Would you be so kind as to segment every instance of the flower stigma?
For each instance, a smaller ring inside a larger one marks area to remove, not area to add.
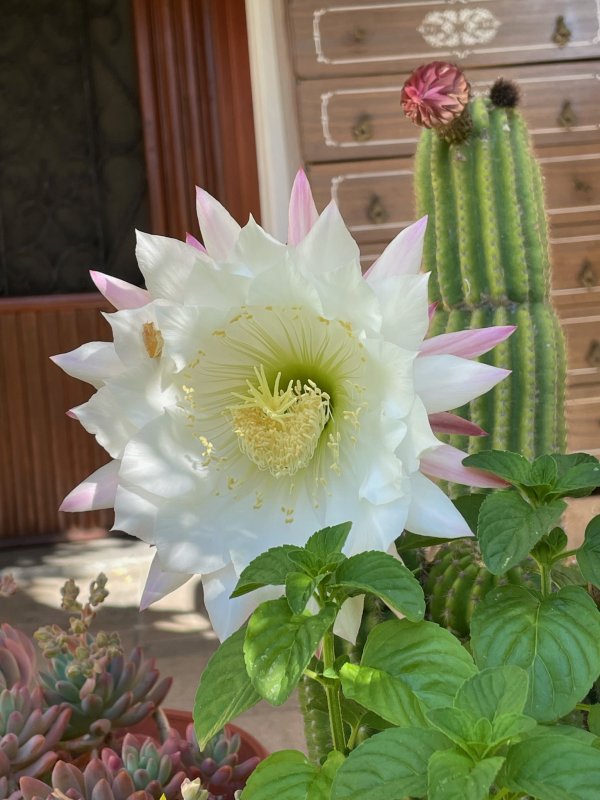
[[[290,380],[286,389],[280,389],[281,371],[277,374],[271,391],[263,365],[259,368],[254,368],[257,384],[247,381],[248,391],[246,395],[233,394],[243,402],[230,408],[234,428],[241,451],[261,470],[267,470],[276,478],[292,475],[309,464],[315,452],[321,435],[331,415],[329,395],[322,391],[310,378],[306,383]]]

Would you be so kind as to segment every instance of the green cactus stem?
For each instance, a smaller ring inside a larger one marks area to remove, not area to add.
[[[524,119],[510,103],[517,101],[516,88],[503,82],[492,95],[509,106],[498,107],[488,98],[478,97],[467,104],[473,124],[471,133],[461,143],[449,143],[432,128],[422,132],[416,156],[415,179],[417,214],[429,216],[424,249],[423,268],[432,273],[430,283],[431,299],[439,302],[433,333],[501,324],[517,324],[516,334],[481,359],[512,371],[511,377],[458,412],[489,431],[489,437],[470,441],[455,437],[449,443],[472,452],[482,448],[504,448],[523,453],[528,458],[565,450],[564,395],[566,368],[564,337],[550,299],[550,266],[542,178],[532,151]]]

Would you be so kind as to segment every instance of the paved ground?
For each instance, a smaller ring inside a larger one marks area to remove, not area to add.
[[[97,629],[117,630],[126,649],[141,645],[147,655],[155,657],[162,675],[173,675],[174,682],[164,706],[191,710],[199,675],[218,644],[203,606],[201,585],[196,579],[142,613],[137,609],[151,556],[147,545],[127,538],[110,535],[103,539],[58,544],[54,546],[16,548],[11,550],[0,550],[0,573],[11,571],[19,586],[18,594],[6,600],[0,599],[0,619],[31,633],[43,624],[58,623],[64,626],[67,622],[65,612],[60,611],[60,588],[67,577],[73,577],[81,587],[83,596],[90,581],[101,571],[106,572],[110,594],[96,620]],[[254,735],[270,750],[285,748],[304,749],[302,719],[295,699],[276,709],[263,702],[240,717],[235,721]]]

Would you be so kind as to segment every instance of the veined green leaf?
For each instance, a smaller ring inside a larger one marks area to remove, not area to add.
[[[242,572],[231,597],[237,597],[267,585],[284,586],[288,572],[296,571],[297,567],[290,559],[290,554],[299,552],[303,549],[289,544],[269,549],[253,560]]]
[[[342,666],[340,673],[343,694],[347,698],[355,701],[384,719],[400,727],[415,726],[426,726],[426,721],[423,708],[417,696],[408,685],[399,678],[395,678],[384,671],[368,667],[347,663]]]
[[[504,761],[504,757],[495,757],[487,758],[474,764],[472,759],[462,754],[451,750],[434,753],[430,759],[428,767],[428,800],[488,800],[490,789]]]
[[[593,518],[586,527],[584,542],[577,552],[576,556],[579,567],[584,578],[595,586],[600,587],[600,515]]]
[[[308,540],[305,546],[306,550],[315,556],[320,565],[326,564],[333,555],[341,553],[352,526],[351,521],[336,525],[324,528],[312,535]]]

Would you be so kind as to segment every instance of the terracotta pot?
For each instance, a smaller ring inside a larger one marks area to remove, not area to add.
[[[232,735],[237,733],[240,737],[241,743],[239,752],[241,762],[255,755],[262,760],[266,758],[269,754],[256,738],[246,731],[232,724],[228,724],[226,728],[227,732]],[[194,721],[191,712],[165,708],[163,710],[167,716],[170,724],[180,735],[185,736],[187,726]],[[135,726],[128,729],[129,732],[158,738],[158,728],[152,715]]]

